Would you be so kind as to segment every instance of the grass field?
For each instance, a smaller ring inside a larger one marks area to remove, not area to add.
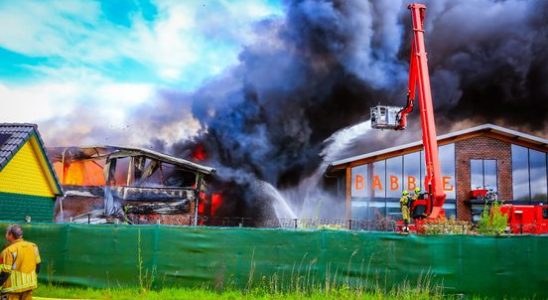
[[[308,293],[295,292],[285,293],[275,293],[259,289],[247,292],[239,291],[226,291],[218,293],[214,291],[203,289],[183,289],[175,288],[164,289],[157,291],[141,291],[137,288],[133,289],[89,289],[48,285],[42,284],[32,295],[37,298],[80,299],[165,299],[223,299],[227,300],[248,299],[363,299],[446,299],[448,298],[436,290],[426,290],[419,288],[402,287],[393,289],[387,292],[379,291],[367,291],[353,290],[346,288],[342,288],[328,292],[319,290]]]

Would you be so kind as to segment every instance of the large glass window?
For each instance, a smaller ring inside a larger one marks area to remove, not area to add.
[[[416,152],[379,161],[373,163],[352,168],[352,219],[366,218],[370,219],[382,214],[388,217],[397,218],[401,217],[399,202],[403,190],[413,191],[416,186],[424,190],[424,164],[423,151]],[[439,150],[443,188],[447,198],[444,208],[448,216],[455,215],[455,199],[456,195],[455,170],[455,144],[440,146]]]
[[[402,156],[399,156],[386,160],[386,175],[387,187],[386,198],[394,198],[399,199],[403,190],[402,181],[402,169],[403,163]]]
[[[386,208],[385,195],[386,191],[385,172],[385,160],[352,168],[352,219],[373,219],[381,217],[386,214]]]
[[[445,145],[438,147],[439,154],[440,166],[442,178],[442,183],[444,192],[446,193],[447,199],[456,199],[456,195],[455,156],[455,143]],[[426,187],[424,187],[424,181],[426,174],[426,163],[425,158],[424,151],[420,151],[421,159],[421,174],[423,189],[426,190]]]
[[[415,152],[405,155],[404,154],[403,175],[403,183],[404,187],[403,188],[411,192],[417,187],[421,188],[420,165],[420,152]]]
[[[497,191],[497,160],[475,160],[470,160],[471,184],[471,189],[491,189]]]
[[[446,200],[443,207],[447,216],[456,216],[456,197],[455,156],[455,143],[440,146],[438,149],[441,173],[442,187],[446,195]],[[424,190],[428,189],[424,185],[424,181],[426,174],[426,163],[424,151],[420,151],[421,161],[421,174],[423,189]]]
[[[497,161],[495,160],[485,160],[483,161],[484,165],[484,185],[487,189],[491,189],[495,191],[498,191],[497,178]]]
[[[371,184],[371,190],[370,207],[369,218],[378,218],[386,214],[386,203],[385,198],[386,194],[385,165],[385,161],[383,160],[371,164],[372,168],[371,172],[372,176],[370,180]]]
[[[531,149],[529,149],[529,155],[530,177],[531,200],[534,201],[547,202],[547,185],[546,154],[542,152]]]
[[[386,197],[386,214],[390,217],[397,218],[401,216],[401,212],[399,204],[399,200],[401,196],[403,189],[403,159],[402,155],[397,157],[391,158],[386,160],[386,182],[387,186]]]
[[[386,194],[386,183],[385,168],[386,168],[384,159],[383,161],[374,162],[372,165],[372,171],[373,177],[371,180],[372,198],[385,198]]]
[[[358,198],[365,197],[367,193],[366,194],[366,190],[367,166],[369,165],[361,165],[363,166],[359,166],[352,168],[352,184],[351,188],[352,196]]]
[[[367,200],[367,186],[366,188],[368,173],[368,169],[369,165],[363,165],[352,168],[351,177],[352,175],[351,188],[352,198],[351,209],[352,219],[366,219],[368,214],[368,208],[369,204]]]
[[[483,188],[483,161],[481,160],[470,160],[470,164],[471,188],[472,190],[479,189]]]
[[[445,211],[447,216],[456,216],[456,182],[455,171],[456,167],[455,152],[455,143],[444,145],[439,147],[439,155],[441,168],[442,182],[442,186],[444,191],[446,195],[446,199],[445,203],[443,207]]]
[[[512,145],[512,183],[514,200],[525,201],[536,201],[547,202],[547,190],[548,186],[547,177],[547,154],[542,152],[515,145]]]
[[[439,153],[441,169],[442,181],[443,189],[447,196],[447,199],[456,199],[456,191],[455,170],[456,166],[455,159],[455,144],[452,143],[439,147]]]
[[[528,152],[527,148],[515,145],[512,145],[511,149],[512,153],[512,174],[513,192],[513,196],[514,200],[529,200],[529,171]]]

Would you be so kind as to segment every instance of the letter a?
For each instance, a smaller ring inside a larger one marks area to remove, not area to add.
[[[382,184],[380,180],[380,177],[377,175],[375,175],[373,179],[372,189],[373,189],[377,188],[380,191],[382,191],[383,187],[382,189]]]

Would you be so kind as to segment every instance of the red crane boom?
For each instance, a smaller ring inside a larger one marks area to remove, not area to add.
[[[425,4],[413,3],[407,7],[411,10],[413,35],[411,46],[407,101],[406,107],[377,106],[371,109],[372,123],[372,128],[402,130],[406,128],[407,122],[407,116],[413,109],[417,89],[422,130],[422,139],[424,148],[426,169],[425,186],[428,192],[426,198],[414,201],[411,211],[415,211],[414,216],[426,217],[430,219],[435,219],[445,215],[443,207],[446,196],[443,190],[440,167],[437,138],[433,108],[433,104],[424,38],[424,20],[426,8]]]

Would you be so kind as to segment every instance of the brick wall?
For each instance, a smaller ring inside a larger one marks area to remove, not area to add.
[[[471,220],[471,214],[470,210],[463,201],[469,199],[470,189],[470,159],[492,159],[497,160],[497,182],[499,199],[506,200],[512,199],[512,180],[511,157],[511,144],[490,137],[480,136],[455,143],[456,155],[456,169],[457,191],[457,214],[461,220]]]

